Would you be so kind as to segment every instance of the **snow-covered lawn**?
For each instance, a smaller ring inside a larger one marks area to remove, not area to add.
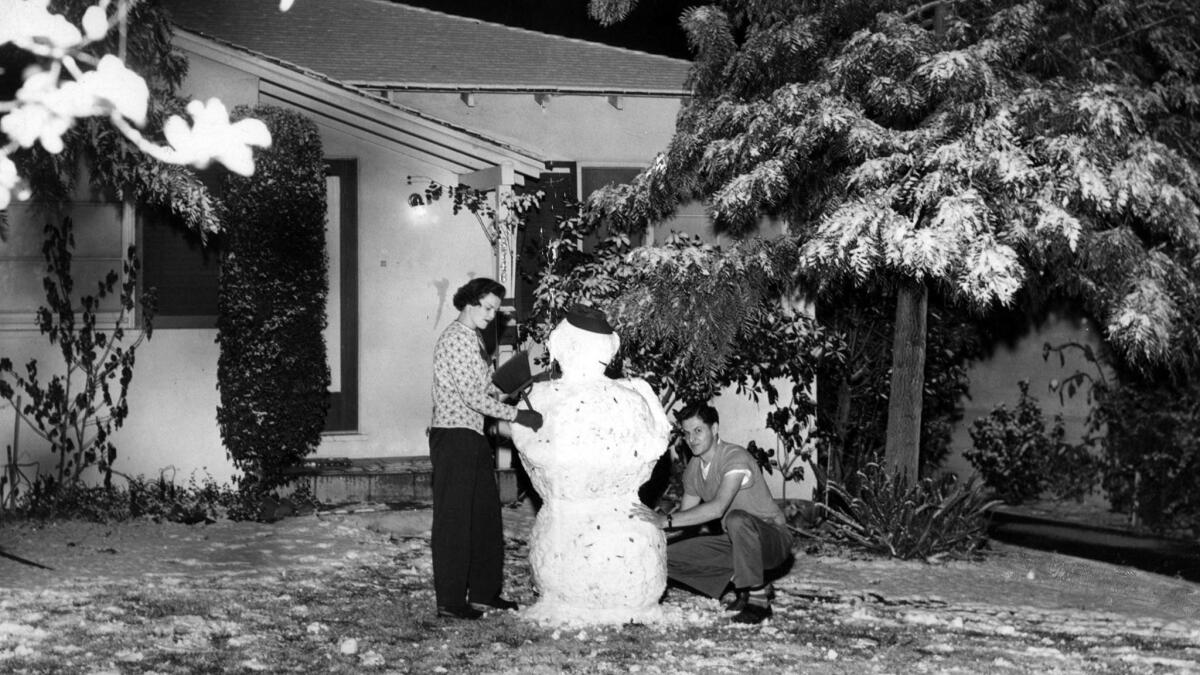
[[[712,673],[1085,672],[1200,672],[1200,585],[1109,565],[1001,546],[983,562],[934,565],[865,559],[803,541],[791,573],[777,584],[776,617],[760,627],[732,625],[716,603],[672,588],[665,601],[667,623],[606,628],[538,626],[506,611],[472,623],[434,618],[427,536],[428,511],[296,517],[270,525],[225,522],[196,526],[136,522],[108,525],[77,523],[0,525],[0,549],[55,568],[44,571],[9,561],[0,562],[0,671],[107,673],[246,672]],[[531,513],[506,509],[508,596],[527,604],[536,596],[529,577],[526,540]]]

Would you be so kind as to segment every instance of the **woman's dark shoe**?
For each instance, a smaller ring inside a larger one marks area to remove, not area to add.
[[[486,602],[472,602],[471,605],[476,608],[486,608],[502,610],[510,610],[515,611],[519,609],[519,604],[513,601],[507,600],[500,596],[497,596],[491,600]]]
[[[465,605],[460,607],[455,607],[437,606],[437,617],[442,618],[450,618],[466,620],[476,620],[484,616],[482,612],[469,605]]]
[[[770,605],[763,605],[748,603],[740,612],[731,619],[734,623],[749,624],[758,624],[769,618],[773,615],[773,611]]]

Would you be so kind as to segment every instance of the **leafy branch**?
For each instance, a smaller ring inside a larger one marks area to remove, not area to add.
[[[137,347],[152,335],[153,295],[144,293],[141,302],[143,328],[130,344],[122,344],[126,336],[125,327],[139,303],[135,299],[140,265],[134,247],[129,248],[121,276],[111,270],[97,285],[96,293],[81,296],[77,311],[71,267],[74,244],[72,219],[66,217],[60,226],[46,224],[43,251],[48,271],[43,281],[47,304],[38,308],[36,321],[39,329],[61,353],[65,370],[42,382],[37,359],[30,359],[21,375],[7,358],[0,359],[0,396],[12,402],[21,421],[49,443],[51,452],[58,455],[57,482],[76,483],[85,469],[96,465],[109,481],[118,450],[110,438],[128,416],[127,394]],[[109,333],[97,328],[108,298],[118,292],[116,317]],[[18,390],[29,400],[21,405]]]

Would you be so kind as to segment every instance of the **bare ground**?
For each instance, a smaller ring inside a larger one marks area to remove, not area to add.
[[[984,561],[931,564],[868,559],[802,541],[791,573],[777,584],[776,617],[760,627],[732,625],[715,602],[672,589],[664,602],[671,621],[662,625],[593,628],[538,626],[511,612],[497,612],[478,622],[442,621],[433,616],[427,510],[297,516],[270,525],[226,522],[193,526],[138,521],[107,526],[76,522],[0,525],[0,549],[54,568],[48,571],[0,559],[0,671],[23,673],[175,673],[179,672],[726,673],[1200,673],[1200,585],[1107,564],[999,545]],[[506,509],[508,595],[527,604],[537,597],[529,576],[526,539],[533,517],[526,509]]]

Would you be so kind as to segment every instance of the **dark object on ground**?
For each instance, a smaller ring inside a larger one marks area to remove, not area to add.
[[[261,522],[274,522],[288,516],[297,515],[297,510],[296,506],[291,499],[286,498],[278,499],[270,495],[264,495],[260,500],[257,520]]]
[[[440,618],[450,618],[466,620],[477,620],[483,616],[483,612],[468,605],[460,607],[446,607],[438,606],[436,615]]]
[[[0,549],[0,557],[4,557],[19,563],[42,569],[53,570],[54,568],[46,566],[36,562],[17,556]]]
[[[1200,583],[1200,544],[1181,540],[1172,540],[1145,536],[1110,528],[1093,527],[1022,514],[1006,509],[991,509],[988,536],[1006,543],[1133,567],[1155,573],[1179,577]]]

